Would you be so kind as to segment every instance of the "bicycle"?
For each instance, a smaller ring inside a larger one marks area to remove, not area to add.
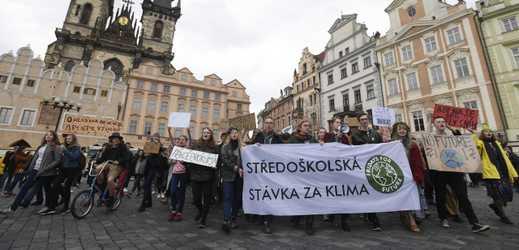
[[[90,188],[86,190],[80,191],[74,198],[71,205],[71,213],[75,218],[80,219],[85,217],[91,211],[93,206],[96,201],[99,207],[107,203],[110,196],[108,190],[108,184],[103,192],[98,186],[96,177],[100,174],[104,172],[107,163],[111,163],[114,161],[106,161],[103,166],[99,174],[96,173],[94,164],[92,163],[88,175],[94,178]],[[120,206],[123,196],[123,192],[119,192],[117,196],[114,196],[115,200],[111,210],[109,211],[114,211]],[[96,194],[99,194],[97,198],[96,200]]]

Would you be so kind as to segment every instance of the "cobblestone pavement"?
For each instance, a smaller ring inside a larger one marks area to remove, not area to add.
[[[119,209],[108,214],[104,209],[95,207],[85,219],[76,219],[70,214],[41,216],[36,213],[42,206],[25,208],[21,207],[11,216],[0,215],[0,249],[156,249],[161,248],[172,249],[360,249],[513,249],[519,246],[518,225],[507,225],[501,222],[488,205],[491,201],[484,190],[477,188],[468,188],[471,201],[480,222],[491,226],[492,230],[477,234],[471,232],[469,224],[463,214],[464,223],[459,223],[449,220],[450,228],[446,229],[439,226],[439,220],[434,206],[430,207],[431,217],[418,226],[422,233],[414,233],[400,223],[398,212],[379,214],[382,231],[371,231],[371,225],[351,214],[348,222],[352,232],[344,232],[337,223],[333,224],[323,221],[317,216],[314,224],[315,234],[311,236],[305,234],[304,218],[298,226],[293,226],[287,217],[275,217],[272,226],[274,234],[268,235],[264,234],[261,226],[256,223],[246,222],[244,216],[238,217],[238,228],[233,230],[228,236],[219,228],[223,219],[221,207],[211,206],[206,229],[198,229],[198,223],[194,222],[195,206],[190,204],[192,190],[188,188],[182,221],[167,221],[170,212],[169,205],[162,205],[154,194],[153,206],[140,213],[136,211],[142,200],[135,198],[129,199],[125,197]],[[509,203],[505,211],[512,221],[519,223],[519,203]],[[14,197],[0,197],[0,208],[5,209],[14,201]],[[74,190],[72,197],[80,190]]]

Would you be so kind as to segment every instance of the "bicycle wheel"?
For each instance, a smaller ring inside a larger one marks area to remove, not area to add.
[[[120,205],[122,201],[122,199],[124,196],[123,192],[119,192],[117,196],[114,198],[116,198],[112,207],[111,211],[113,211],[117,209]]]
[[[94,194],[90,195],[90,190],[84,190],[80,192],[74,197],[74,198],[71,205],[71,212],[74,217],[78,219],[84,218],[91,210],[94,204],[95,200],[94,196],[96,195]]]

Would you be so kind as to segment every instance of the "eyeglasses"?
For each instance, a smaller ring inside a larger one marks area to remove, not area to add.
[[[368,121],[368,119],[366,118],[362,118],[364,119],[360,119],[360,121]]]

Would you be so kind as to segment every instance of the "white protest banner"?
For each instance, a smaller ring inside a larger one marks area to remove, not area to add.
[[[218,154],[213,154],[184,148],[175,146],[173,149],[169,158],[171,159],[178,160],[183,160],[183,161],[209,167],[215,167],[217,162],[218,156]]]
[[[189,127],[190,123],[191,113],[173,112],[171,112],[170,115],[168,125],[168,127],[182,128],[186,128]]]
[[[380,144],[370,144],[359,146],[352,146],[336,143],[328,143],[321,146],[317,144],[294,144],[252,145],[244,147],[242,151],[244,175],[243,204],[245,213],[265,215],[302,215],[325,214],[370,213],[381,212],[415,210],[420,209],[418,189],[412,175],[406,155],[400,141]]]
[[[395,122],[395,114],[394,109],[385,108],[377,107],[373,107],[372,110],[373,120],[373,124],[379,126],[392,126]]]

